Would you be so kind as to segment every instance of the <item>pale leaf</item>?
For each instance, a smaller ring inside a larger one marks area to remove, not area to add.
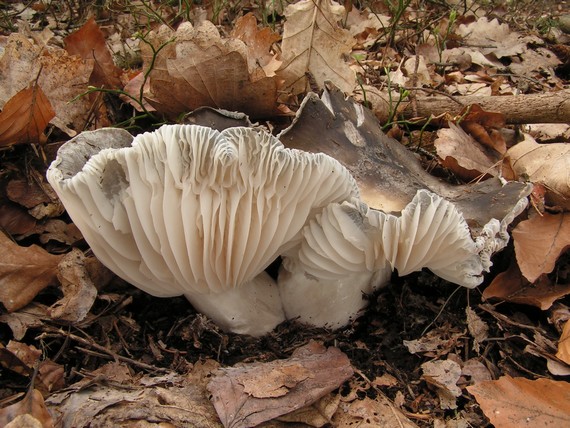
[[[559,214],[552,214],[546,213],[532,217],[519,223],[512,232],[517,260],[518,264],[523,275],[531,282],[536,281],[540,275],[552,272],[558,258],[570,245],[570,216],[563,212]]]
[[[520,178],[527,179],[534,183],[542,184],[547,190],[546,199],[547,203],[554,205],[558,205],[566,209],[570,209],[570,144],[564,143],[539,144],[529,135],[525,133],[525,139],[508,150],[506,158],[509,162],[512,169]]]
[[[2,233],[0,233],[0,301],[9,313],[15,311],[26,305],[43,289],[49,285],[56,283],[57,266],[62,256],[50,254],[40,247],[33,245],[29,247],[22,247],[14,243]]]
[[[282,53],[283,66],[277,73],[285,80],[284,91],[299,94],[307,91],[308,82],[307,73],[311,74],[318,86],[323,87],[325,81],[329,80],[342,91],[351,93],[355,84],[355,74],[344,58],[350,54],[355,41],[348,30],[341,28],[338,22],[345,18],[345,8],[332,0],[303,0],[287,7],[285,13],[287,19],[283,30]]]
[[[50,102],[39,85],[35,85],[25,89],[21,90],[6,103],[0,115],[0,146],[9,146],[17,144],[32,143],[43,143],[44,138],[43,132],[50,121],[56,115]]]
[[[495,427],[537,427],[542,426],[561,427],[570,426],[570,383],[545,379],[531,380],[524,378],[513,378],[509,376],[504,376],[497,380],[481,382],[467,388],[470,393],[474,395],[482,410]]]
[[[563,361],[570,366],[570,321],[566,321],[564,325],[562,333],[558,343],[558,349],[556,357]]]

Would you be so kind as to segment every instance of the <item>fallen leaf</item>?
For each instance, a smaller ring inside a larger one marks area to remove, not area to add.
[[[450,121],[449,128],[443,128],[437,131],[437,138],[434,142],[438,155],[442,160],[442,164],[453,171],[457,175],[466,181],[470,181],[486,175],[498,176],[499,172],[498,166],[502,157],[495,151],[482,145],[460,127]]]
[[[87,377],[61,391],[49,396],[46,403],[56,420],[61,421],[63,426],[78,428],[95,427],[146,426],[221,428],[212,404],[206,399],[207,393],[202,384],[207,380],[197,379],[193,372],[186,376],[171,371],[159,376],[133,376],[127,366],[121,363],[109,363],[92,372],[92,376],[103,381],[94,384],[92,377]],[[204,372],[202,376],[209,376],[210,372]]]
[[[554,284],[544,275],[540,277],[534,284],[530,282],[523,277],[516,262],[512,262],[509,268],[504,272],[498,274],[484,291],[483,296],[484,299],[491,299],[495,298],[515,303],[531,305],[539,308],[543,310],[550,308],[555,301],[560,298],[570,294],[570,284]]]
[[[397,408],[395,404],[379,393],[375,400],[367,397],[361,400],[356,399],[348,403],[342,403],[340,408],[333,417],[333,426],[337,428],[376,428],[380,427],[417,428],[417,426]]]
[[[92,60],[87,62],[77,56],[73,56],[63,49],[53,46],[47,46],[24,34],[18,33],[12,33],[8,38],[3,54],[0,58],[0,106],[4,106],[7,101],[17,93],[35,83],[40,87],[51,104],[56,115],[50,122],[71,136],[75,136],[76,132],[83,129],[92,110],[91,104],[87,97],[76,98],[87,90],[90,75],[94,65]]]
[[[92,306],[97,295],[97,289],[91,279],[86,266],[86,258],[81,250],[75,248],[63,257],[58,265],[58,278],[60,282],[64,297],[51,306],[49,310],[49,314],[53,319],[64,320],[70,322],[78,322],[84,320]]]
[[[72,55],[77,55],[85,60],[94,62],[94,67],[89,79],[89,84],[96,87],[104,87],[109,89],[120,88],[122,87],[120,76],[122,72],[119,68],[115,66],[111,53],[107,47],[104,35],[93,17],[92,17],[78,30],[67,36],[64,40],[66,50]]]
[[[31,389],[22,400],[6,407],[0,409],[0,426],[5,426],[19,416],[28,414],[40,422],[43,428],[51,428],[54,426],[52,418],[44,402],[42,394],[37,389]]]
[[[564,325],[563,330],[558,343],[558,350],[556,354],[556,357],[563,361],[570,366],[570,321],[566,321]]]
[[[423,372],[422,378],[428,383],[436,387],[436,390],[440,399],[440,407],[443,409],[453,409],[457,408],[456,400],[461,394],[461,388],[458,387],[457,384],[462,372],[460,365],[454,361],[449,360],[439,360],[427,362],[421,365]]]
[[[0,315],[0,322],[7,324],[12,331],[15,340],[19,340],[23,339],[28,329],[43,326],[43,321],[49,319],[46,306],[36,303],[32,303],[16,312],[9,313]]]
[[[36,295],[47,286],[56,283],[57,265],[63,256],[57,255],[52,255],[40,247],[33,245],[29,247],[22,247],[14,243],[2,233],[0,233],[0,301],[9,313],[15,311],[31,302]]]
[[[456,345],[459,340],[464,336],[464,332],[455,330],[448,324],[432,330],[418,339],[412,340],[404,340],[403,343],[411,354],[421,354],[430,357],[437,357],[448,354]]]
[[[509,376],[503,376],[497,380],[481,382],[475,385],[468,386],[467,390],[474,395],[482,410],[495,427],[537,427],[542,426],[561,427],[570,426],[570,383],[545,379],[530,380],[525,378],[513,378]]]
[[[30,87],[22,90],[12,97],[4,106],[0,115],[0,146],[9,146],[28,143],[37,144],[42,143],[46,140],[43,132],[50,121],[55,117],[55,113],[50,102],[39,85],[34,85]]]
[[[314,341],[307,345],[297,349],[289,359],[263,363],[256,363],[235,367],[220,369],[207,386],[212,395],[212,401],[225,428],[253,426],[312,404],[338,387],[352,375],[353,371],[349,361],[345,354],[335,348],[326,348]]]
[[[507,152],[505,159],[519,178],[543,185],[547,189],[546,202],[554,206],[558,205],[570,211],[570,144],[564,143],[539,144],[529,135],[525,133],[525,139],[512,147]]]
[[[32,231],[36,225],[36,219],[29,215],[27,211],[20,206],[9,202],[5,202],[0,205],[0,228],[11,235],[24,235]]]
[[[530,282],[534,282],[542,275],[553,271],[558,257],[570,247],[570,217],[567,213],[551,214],[546,212],[541,215],[536,215],[519,223],[512,232],[517,262],[524,277]]]
[[[479,353],[481,344],[488,338],[488,326],[471,307],[467,306],[466,309],[466,319],[469,332],[473,339],[473,348],[475,352]]]
[[[244,112],[253,117],[266,117],[277,113],[277,91],[280,79],[275,76],[268,77],[262,67],[258,65],[252,74],[248,66],[248,45],[236,38],[223,39],[214,25],[208,21],[203,21],[195,27],[187,22],[181,24],[175,32],[164,26],[157,31],[149,33],[146,39],[159,54],[154,55],[149,44],[141,44],[141,51],[146,71],[152,66],[149,76],[149,87],[144,92],[144,98],[159,112],[173,118],[202,106],[210,106],[227,110]]]
[[[288,6],[285,11],[286,21],[283,28],[282,53],[282,65],[277,74],[285,80],[283,90],[294,95],[300,94],[310,90],[307,74],[311,75],[320,88],[324,87],[325,81],[329,80],[342,91],[351,93],[355,85],[355,73],[342,57],[350,55],[355,41],[348,30],[341,28],[339,23],[345,16],[345,8],[332,0],[303,0]]]

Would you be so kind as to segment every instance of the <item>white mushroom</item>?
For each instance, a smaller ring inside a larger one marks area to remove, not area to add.
[[[206,127],[190,125],[169,125],[154,132],[139,135],[132,140],[128,133],[107,129],[81,134],[63,146],[47,173],[48,179],[97,257],[119,276],[155,296],[171,296],[183,294],[198,308],[228,330],[256,335],[263,334],[285,319],[278,294],[271,279],[266,274],[252,282],[281,253],[299,241],[301,229],[310,218],[330,203],[343,201],[358,195],[356,184],[346,169],[333,159],[323,154],[312,154],[284,148],[280,142],[268,133],[251,128],[231,128],[220,132]]]
[[[393,270],[397,270],[401,276],[427,268],[440,277],[454,283],[470,288],[476,287],[483,281],[483,274],[490,266],[489,258],[492,251],[487,245],[493,241],[482,235],[474,239],[465,220],[454,204],[427,190],[419,190],[413,199],[398,216],[369,208],[359,200],[330,204],[304,227],[302,240],[297,246],[286,253],[278,280],[278,284],[286,316],[314,325],[336,328],[346,324],[357,315],[367,305],[362,295],[369,294],[387,283]],[[498,222],[491,222],[489,236],[495,236],[499,227]]]

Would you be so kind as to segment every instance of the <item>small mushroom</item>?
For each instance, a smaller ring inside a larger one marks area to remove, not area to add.
[[[95,254],[105,265],[128,282],[155,296],[172,296],[184,294],[194,305],[225,329],[240,333],[259,335],[269,331],[285,319],[278,292],[272,279],[262,271],[278,256],[300,240],[300,232],[307,221],[325,206],[358,196],[358,189],[349,172],[337,161],[324,154],[313,154],[287,149],[272,135],[254,128],[236,127],[219,131],[196,125],[166,125],[154,132],[141,134],[133,138],[125,131],[106,129],[82,133],[61,147],[47,174],[48,179]]]

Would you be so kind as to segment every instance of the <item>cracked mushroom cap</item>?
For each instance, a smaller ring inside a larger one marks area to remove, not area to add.
[[[156,131],[132,137],[125,131],[106,129],[83,133],[63,145],[47,173],[48,179],[97,257],[120,277],[154,296],[172,296],[184,294],[199,308],[200,296],[231,291],[253,280],[283,251],[294,244],[307,220],[328,203],[343,201],[358,195],[358,189],[349,172],[335,160],[324,154],[312,154],[284,148],[276,138],[261,130],[239,127],[218,131],[198,125],[165,125]],[[271,291],[268,305],[279,311],[277,294]],[[241,316],[239,310],[225,321],[227,329]]]

